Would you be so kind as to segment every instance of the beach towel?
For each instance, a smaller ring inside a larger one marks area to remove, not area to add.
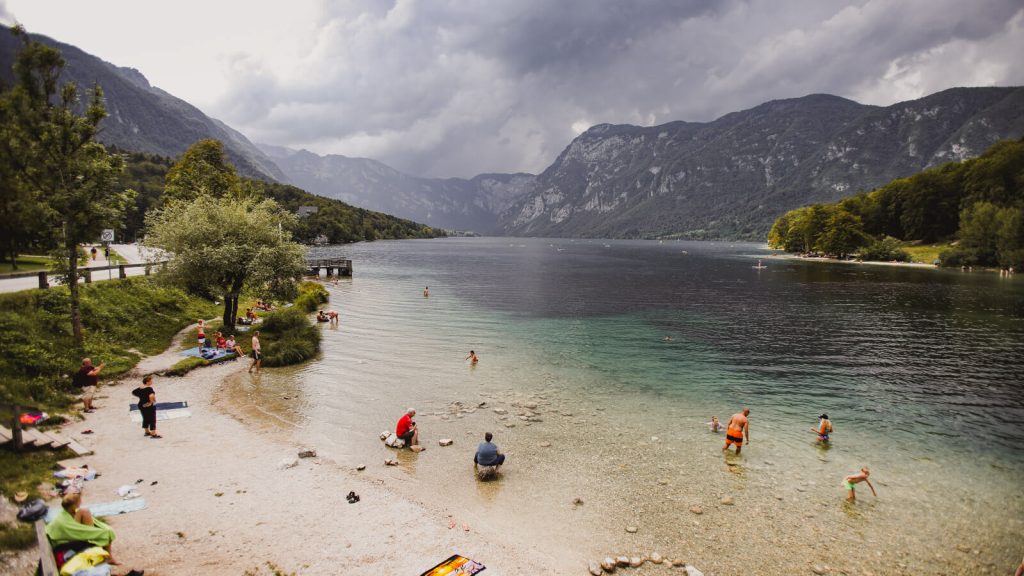
[[[188,357],[196,357],[205,359],[212,362],[228,358],[232,358],[237,355],[233,352],[225,349],[209,348],[201,348],[197,346],[180,352],[180,355]]]
[[[187,401],[182,401],[180,402],[158,402],[154,405],[158,411],[163,410],[169,410],[189,407]],[[129,411],[139,411],[138,404],[130,404]]]
[[[163,421],[173,419],[189,417],[192,415],[187,402],[159,402],[155,405],[157,409],[156,416],[157,421]],[[130,418],[132,422],[138,423],[142,423],[142,415],[137,404],[130,404]]]
[[[98,504],[84,505],[83,507],[88,509],[94,517],[107,517],[125,513],[137,511],[146,508],[146,502],[142,497],[126,500],[120,500]]]
[[[61,567],[60,574],[63,576],[77,576],[80,572],[84,572],[101,565],[107,566],[106,571],[92,572],[86,572],[89,574],[110,574],[109,565],[105,564],[109,557],[109,553],[101,547],[91,547],[76,554]]]
[[[60,508],[55,517],[46,527],[46,534],[54,545],[74,541],[85,541],[100,547],[108,546],[115,538],[114,532],[107,524],[96,518],[97,513],[93,512],[95,526],[78,523],[65,509]],[[88,507],[91,512],[93,507]]]
[[[438,576],[461,575],[470,575],[479,573],[485,570],[485,566],[479,563],[465,557],[456,554],[423,573],[421,576]]]

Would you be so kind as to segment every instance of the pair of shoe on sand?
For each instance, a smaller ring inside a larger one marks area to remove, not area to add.
[[[360,501],[360,497],[353,491],[350,491],[346,498],[349,503],[352,504]]]

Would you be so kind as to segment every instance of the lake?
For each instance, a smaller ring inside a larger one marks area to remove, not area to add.
[[[987,273],[814,262],[777,257],[762,245],[696,242],[493,238],[377,242],[315,249],[310,256],[352,258],[355,276],[327,285],[342,322],[323,328],[322,358],[296,369],[273,370],[240,386],[241,397],[344,466],[369,463],[368,473],[407,497],[553,555],[556,572],[579,569],[581,559],[655,551],[692,562],[707,573],[806,574],[814,563],[852,574],[970,574],[1011,572],[1022,553],[1024,502],[1020,480],[1024,467],[1024,278]],[[398,452],[402,466],[382,469],[379,462],[396,454],[377,439],[410,406],[417,407],[426,453]],[[704,425],[714,414],[724,421],[745,406],[751,408],[751,442],[739,457],[720,453],[724,438]],[[481,484],[472,475],[472,453],[486,430],[509,456],[501,481]],[[869,465],[879,497],[861,484],[856,505],[844,504],[843,477]],[[831,447],[818,446],[810,429],[824,411],[836,426]],[[464,360],[472,348],[481,359],[475,367]],[[444,436],[456,440],[451,448],[436,445]]]

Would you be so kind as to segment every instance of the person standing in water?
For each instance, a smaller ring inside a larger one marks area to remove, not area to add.
[[[855,484],[862,482],[866,482],[875,497],[877,497],[877,494],[869,479],[870,471],[867,467],[862,467],[860,473],[848,476],[844,480],[843,486],[848,490],[848,495],[846,499],[849,502],[855,502]]]
[[[251,354],[253,361],[248,371],[251,373],[254,367],[258,373],[259,369],[260,371],[262,358],[261,347],[259,339],[260,331],[255,331],[252,337],[252,350]]]
[[[727,433],[725,442],[722,451],[726,452],[731,444],[736,445],[736,455],[740,454],[744,441],[744,435],[749,445],[749,421],[748,417],[750,412],[749,408],[744,408],[741,413],[734,414],[730,419],[727,425]]]
[[[465,359],[465,360],[469,360],[472,365],[473,365],[477,364],[478,360],[479,360],[474,350],[470,350],[469,354]]]
[[[830,440],[830,435],[833,430],[832,424],[827,415],[823,413],[819,417],[819,426],[817,429],[813,428],[809,429],[818,435],[818,443],[828,443]]]
[[[423,296],[426,297],[424,298],[429,297],[429,286],[425,287],[423,291]]]

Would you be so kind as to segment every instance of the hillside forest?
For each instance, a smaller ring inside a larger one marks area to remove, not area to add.
[[[901,246],[913,243],[949,243],[949,248],[939,254],[941,266],[989,266],[1007,268],[1024,266],[1024,139],[998,141],[977,158],[944,164],[906,178],[900,178],[869,192],[862,192],[830,204],[816,204],[789,211],[776,220],[768,236],[769,246],[796,253],[818,253],[839,259],[855,255],[864,260],[901,261],[910,259]]]

